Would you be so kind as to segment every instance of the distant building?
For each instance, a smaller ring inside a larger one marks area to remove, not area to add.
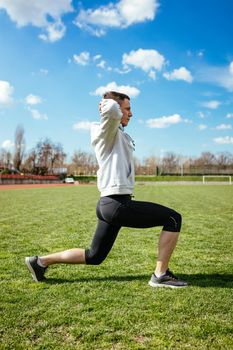
[[[53,169],[49,169],[48,172],[49,173],[53,173],[51,174],[58,175],[67,174],[68,170],[67,168],[51,168]]]

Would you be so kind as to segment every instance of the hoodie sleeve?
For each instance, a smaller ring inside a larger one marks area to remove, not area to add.
[[[114,137],[120,124],[121,119],[122,117],[122,113],[120,109],[120,106],[115,100],[111,99],[103,99],[100,103],[100,108],[101,124],[101,128],[105,135],[106,136],[110,136],[110,135]]]
[[[96,156],[98,161],[105,159],[109,154],[113,148],[115,140],[121,120],[122,116],[122,112],[121,111],[120,106],[115,100],[111,99],[102,99],[100,103],[100,123],[93,125],[91,131],[91,141],[92,145],[95,149]]]
[[[114,100],[112,99],[102,99],[100,103],[100,118],[101,116],[100,123],[98,129],[98,133],[94,136],[93,144],[100,143],[102,144],[102,147],[110,148],[113,146],[116,135],[121,121],[122,115],[119,104]]]

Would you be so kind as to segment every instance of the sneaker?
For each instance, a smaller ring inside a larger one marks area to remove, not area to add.
[[[44,275],[47,268],[48,267],[42,267],[37,263],[38,257],[39,256],[34,256],[32,257],[27,257],[25,258],[25,262],[28,268],[32,275],[33,280],[37,282],[46,280],[45,276]]]
[[[187,286],[188,284],[187,282],[179,280],[172,272],[168,269],[165,274],[161,275],[163,276],[158,277],[153,273],[151,278],[149,282],[147,283],[152,287],[160,287],[179,288],[183,288]]]

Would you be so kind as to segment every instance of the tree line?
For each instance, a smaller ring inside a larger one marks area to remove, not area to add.
[[[95,175],[98,169],[98,165],[94,154],[79,150],[74,151],[71,161],[67,162],[67,155],[64,151],[63,146],[59,143],[55,143],[48,138],[43,139],[38,141],[36,145],[33,149],[26,151],[25,133],[23,126],[19,125],[15,130],[14,151],[3,149],[0,150],[0,170],[3,172],[10,172],[14,171],[26,174],[44,175],[51,174]],[[162,157],[152,156],[146,157],[142,160],[135,158],[135,171],[136,175],[178,175],[229,174],[233,174],[233,154],[229,152],[214,154],[210,152],[204,152],[198,157],[187,157],[169,152]]]

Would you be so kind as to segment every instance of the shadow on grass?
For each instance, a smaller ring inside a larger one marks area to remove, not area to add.
[[[45,281],[47,284],[66,283],[74,283],[91,282],[89,283],[96,282],[106,282],[110,281],[115,282],[122,282],[141,281],[148,281],[148,275],[125,275],[121,276],[117,275],[107,276],[90,276],[89,274],[89,277],[78,277],[74,279],[58,278],[49,278]]]
[[[233,288],[233,274],[179,274],[179,279],[183,280],[188,282],[190,286],[196,286],[206,288],[206,287],[225,288]],[[91,282],[106,282],[110,281],[115,282],[123,282],[142,281],[147,283],[150,277],[146,274],[137,274],[133,275],[120,275],[104,276],[100,276],[78,277],[74,279],[58,278],[48,278],[46,281],[47,284],[74,283]]]
[[[188,281],[189,285],[192,286],[205,287],[226,288],[233,288],[233,274],[227,274],[229,273],[223,274],[216,274],[214,273],[210,274],[206,274],[202,273],[204,274],[189,274],[191,275],[185,274],[180,274],[179,277],[182,280]]]

